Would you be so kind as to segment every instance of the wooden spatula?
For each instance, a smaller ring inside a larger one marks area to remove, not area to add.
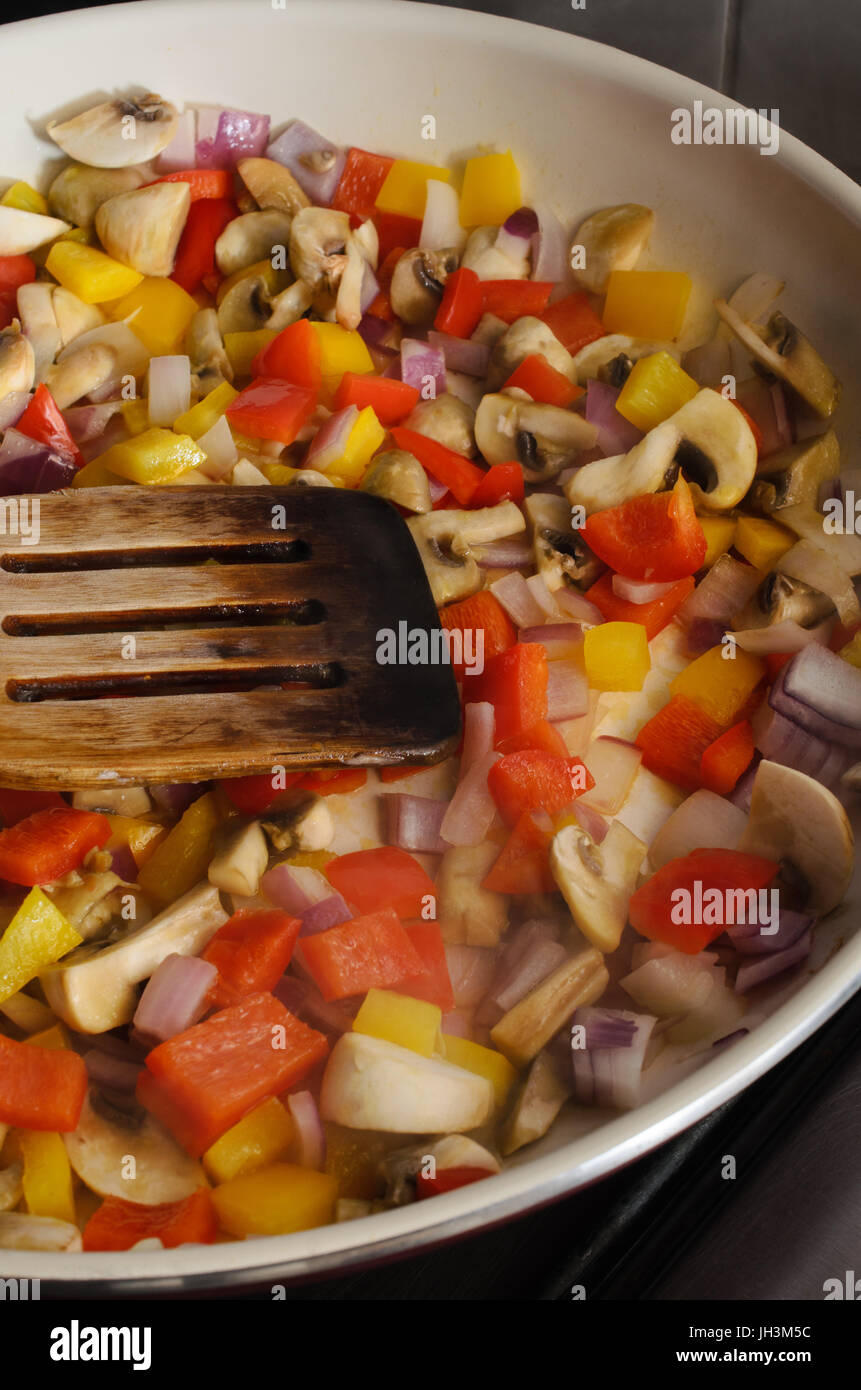
[[[0,786],[61,788],[199,779],[298,767],[435,761],[451,753],[458,737],[460,705],[449,665],[378,664],[380,630],[430,632],[439,622],[417,550],[401,517],[382,498],[333,488],[146,488],[121,486],[17,499],[30,507],[29,526],[0,539]]]

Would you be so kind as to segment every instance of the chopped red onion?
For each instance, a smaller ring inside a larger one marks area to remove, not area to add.
[[[598,444],[604,457],[628,453],[643,437],[643,432],[620,415],[616,408],[616,403],[620,390],[596,379],[588,379],[586,391],[586,420],[595,425],[598,431]]]
[[[515,536],[472,548],[472,553],[478,564],[483,568],[518,569],[530,564],[532,560],[532,548],[529,542],[520,536]]]
[[[756,747],[762,755],[770,760],[793,768],[830,786],[836,783],[852,761],[852,755],[846,748],[837,746],[811,733],[766,703],[755,712],[752,723]]]
[[[726,338],[716,335],[708,341],[686,352],[682,358],[682,367],[699,385],[720,391],[725,376],[731,373],[731,360],[730,343]]]
[[[770,934],[763,933],[759,921],[747,922],[728,928],[727,934],[738,952],[744,955],[753,955],[772,954],[794,945],[813,924],[815,920],[811,915],[781,909],[779,913],[778,930]]]
[[[653,869],[658,870],[672,860],[685,857],[697,849],[736,849],[746,828],[746,815],[734,802],[702,787],[688,796],[666,820],[656,834],[649,848],[649,859]]]
[[[440,483],[428,473],[427,477],[431,501],[434,506],[445,497],[448,490],[445,484]]]
[[[778,424],[776,413],[776,402],[769,383],[758,376],[753,376],[738,383],[736,389],[736,399],[757,426],[761,436],[760,457],[767,457],[791,441]]]
[[[719,1047],[733,1043],[748,1035],[750,1031],[748,1028],[739,1028],[712,1043],[713,1048]]]
[[[578,623],[547,623],[540,625],[530,626],[519,631],[518,640],[522,643],[551,643],[555,642],[578,643],[582,640],[582,626]]]
[[[365,313],[360,321],[357,330],[368,346],[376,349],[387,348],[387,341],[391,336],[394,330],[394,325],[372,314]]]
[[[155,165],[158,175],[189,170],[195,166],[196,158],[196,114],[193,108],[189,108],[179,115],[173,137],[156,159]]]
[[[549,206],[543,203],[536,203],[533,208],[537,222],[537,228],[532,237],[532,269],[531,276],[533,280],[558,284],[564,280],[568,267],[568,237],[559,219]]]
[[[445,948],[446,960],[457,1009],[472,1008],[480,1002],[491,985],[500,953],[498,949],[446,943]]]
[[[569,586],[564,586],[554,592],[554,599],[558,608],[562,609],[565,614],[581,622],[596,625],[604,621],[601,611],[579,591]]]
[[[585,714],[589,707],[588,683],[585,672],[579,662],[575,660],[552,661],[548,665],[547,702],[547,718],[551,723],[576,718]]]
[[[169,813],[180,815],[197,799],[205,792],[210,784],[206,782],[192,783],[160,784],[148,786],[149,793],[160,809]]]
[[[727,629],[727,623],[712,618],[695,618],[687,625],[686,638],[686,648],[689,655],[698,656],[720,644]]]
[[[201,169],[235,169],[240,159],[263,156],[269,136],[270,120],[269,115],[202,106],[197,108],[198,121],[195,164]]]
[[[485,839],[496,814],[496,807],[487,785],[487,780],[490,769],[500,758],[500,753],[492,752],[477,760],[462,778],[446,811],[441,824],[440,833],[450,846],[473,846],[481,844]]]
[[[123,845],[111,852],[111,867],[113,872],[126,883],[136,883],[139,871],[135,859],[128,845]]]
[[[17,423],[27,406],[30,398],[27,391],[13,391],[8,393],[0,399],[0,431],[6,430]]]
[[[281,863],[276,865],[263,876],[260,882],[261,891],[269,901],[291,915],[301,915],[321,899],[315,899],[310,893],[307,878],[304,882],[299,867]]]
[[[421,340],[403,337],[400,346],[401,380],[419,389],[424,399],[428,398],[426,393],[432,380],[433,390],[431,398],[444,394],[446,387],[446,363],[442,352]]]
[[[571,1028],[584,1026],[587,1034],[591,1024],[606,1020],[607,1014],[613,1014],[621,1021],[633,1022],[637,1031],[626,1045],[592,1050],[581,1047],[571,1047],[576,1098],[582,1103],[621,1109],[634,1108],[638,1103],[645,1053],[656,1022],[655,1017],[616,1010],[580,1008],[572,1015]],[[573,1031],[569,1036],[574,1041]]]
[[[675,586],[676,581],[657,583],[629,579],[614,572],[611,582],[613,593],[620,598],[636,605],[642,605],[650,603],[663,597]]]
[[[495,708],[490,702],[467,702],[464,707],[463,726],[463,745],[461,757],[461,776],[479,759],[486,757],[493,752],[495,736]]]
[[[744,993],[806,960],[810,953],[812,938],[809,930],[792,945],[783,950],[759,957],[740,966],[736,976],[735,989],[737,993]]]
[[[561,615],[554,596],[549,589],[542,575],[534,574],[526,578],[526,585],[546,619],[558,620]]]
[[[524,576],[518,573],[512,573],[499,578],[490,585],[490,590],[519,628],[524,628],[543,623],[546,615],[531,591]]]
[[[359,416],[358,406],[351,404],[333,414],[323,423],[311,443],[303,465],[323,473],[343,456],[350,434]]]
[[[331,203],[341,177],[346,159],[346,152],[300,120],[294,120],[267,148],[266,157],[275,160],[288,168],[314,205],[327,205]],[[315,164],[329,166],[315,170]]]
[[[135,1036],[153,1045],[163,1042],[190,1027],[197,1022],[207,1007],[207,996],[218,976],[217,967],[199,957],[170,954],[162,960],[145,986],[134,1015],[133,1024]]]
[[[438,179],[428,179],[426,183],[426,197],[423,219],[418,244],[423,249],[434,251],[450,248],[460,248],[465,239],[466,232],[461,226],[459,216],[459,201],[457,193],[453,186]]]
[[[294,974],[286,974],[276,985],[273,992],[290,1012],[302,1017],[314,1026],[322,1028],[326,1032],[337,1034],[351,1031],[354,1016],[358,1009],[358,1000],[353,1009],[347,1002],[327,1003],[317,989],[309,979],[298,979]],[[300,955],[294,957],[295,965],[300,965]]]
[[[114,416],[122,411],[123,402],[119,400],[113,400],[100,404],[93,404],[68,408],[62,413],[74,441],[79,444],[88,443],[101,438],[108,424]]]
[[[491,349],[485,344],[468,339],[458,338],[448,334],[431,330],[428,334],[428,343],[435,349],[442,353],[446,368],[476,378],[485,378],[488,369]]]
[[[769,386],[774,410],[775,424],[781,448],[793,444],[793,432],[782,383],[774,382]]]
[[[522,206],[510,215],[503,224],[504,230],[511,236],[529,240],[539,231],[539,220],[533,208]]]
[[[305,937],[318,934],[352,919],[352,914],[339,893],[332,894],[309,906],[300,913],[302,924],[299,935]]]
[[[97,1086],[119,1093],[135,1091],[143,1062],[125,1061],[99,1048],[92,1048],[84,1053],[83,1057],[89,1080]]]
[[[528,923],[520,931],[515,939],[505,950],[490,990],[475,1015],[478,1022],[492,1027],[512,1008],[563,963],[567,956],[566,948],[554,938],[545,923]],[[505,954],[513,947],[519,948],[510,957]]]
[[[606,836],[610,825],[601,814],[590,806],[582,804],[582,799],[578,798],[573,807],[573,812],[578,822],[584,830],[596,844],[601,844]]]
[[[402,793],[383,795],[385,843],[413,853],[444,853],[448,846],[440,835],[440,827],[446,812],[448,803],[442,800]]]
[[[751,566],[737,561],[728,554],[722,554],[695,589],[684,601],[677,612],[680,620],[688,629],[694,620],[706,619],[722,625],[721,631],[726,630],[734,616],[743,608],[753,595],[761,581],[761,574]]]
[[[286,1101],[287,1108],[294,1122],[296,1134],[296,1160],[301,1167],[320,1170],[324,1167],[326,1152],[326,1142],[325,1133],[316,1103],[310,1091],[305,1090],[288,1095]]]
[[[0,496],[8,496],[25,493],[47,493],[69,485],[77,470],[75,463],[55,452],[50,447],[35,440],[13,428],[8,428],[5,432],[0,451]]]
[[[731,803],[746,814],[750,811],[754,781],[757,767],[762,757],[761,753],[757,749],[752,763],[741,777],[727,799]]]
[[[585,1036],[585,1046],[588,1051],[602,1050],[611,1047],[628,1047],[632,1045],[637,1032],[637,1026],[634,1021],[615,1010],[604,1008],[594,1008],[587,1022],[583,1024]]]
[[[781,670],[770,691],[769,702],[772,708],[819,738],[855,749],[861,747],[861,671],[828,649],[817,644],[812,644],[799,651]]]

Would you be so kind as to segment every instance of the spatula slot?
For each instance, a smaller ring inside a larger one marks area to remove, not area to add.
[[[180,630],[195,630],[198,626],[232,628],[239,626],[265,626],[282,620],[289,626],[316,626],[327,617],[325,606],[319,600],[308,599],[291,602],[219,604],[185,609],[168,608],[100,613],[6,615],[0,626],[6,635],[20,638],[44,636],[79,635],[114,632],[121,634],[152,630],[167,626]]]
[[[21,550],[0,555],[0,569],[13,574],[58,573],[135,568],[161,568],[171,566],[199,566],[209,560],[224,564],[291,564],[308,561],[311,556],[311,545],[302,539],[283,539],[263,542],[203,542],[199,545],[170,546],[147,549],[123,549],[84,550],[66,553],[28,553]]]
[[[192,694],[244,692],[267,686],[291,685],[298,688],[319,690],[335,688],[344,682],[344,671],[337,661],[310,665],[272,666],[243,671],[199,670],[166,671],[153,675],[135,673],[113,674],[98,678],[77,676],[8,681],[4,690],[8,699],[18,704],[105,698],[130,698]]]

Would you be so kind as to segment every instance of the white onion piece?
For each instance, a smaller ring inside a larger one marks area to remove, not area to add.
[[[199,466],[201,472],[216,482],[230,473],[238,459],[238,451],[226,417],[222,415],[197,441],[198,446],[204,451],[206,458]]]
[[[722,335],[716,334],[712,339],[686,352],[682,359],[682,367],[699,385],[720,390],[724,376],[731,373],[731,361],[730,344]]]
[[[582,794],[580,801],[585,805],[603,814],[614,815],[620,810],[629,793],[642,761],[642,752],[633,744],[609,737],[598,737],[590,745],[584,758],[586,765],[596,784],[592,789]]]
[[[487,780],[490,769],[500,758],[500,753],[492,752],[477,760],[460,782],[448,807],[440,829],[441,837],[453,846],[475,846],[483,843],[496,815],[496,807],[487,785]]]
[[[442,800],[405,793],[389,793],[382,797],[386,835],[386,843],[412,853],[444,853],[447,847],[440,835],[440,827],[448,805]]]
[[[688,797],[667,819],[650,845],[648,857],[653,869],[658,870],[671,860],[684,857],[695,850],[704,848],[736,849],[747,825],[747,815],[730,801],[707,789],[699,789]]]
[[[299,915],[317,902],[332,895],[332,887],[318,871],[306,866],[281,864],[276,865],[265,874],[261,880],[260,887],[263,894],[274,905],[291,914]]]
[[[457,1010],[468,1009],[478,1004],[491,986],[500,953],[497,948],[479,947],[459,944],[447,943],[445,947],[446,960]]]
[[[571,1052],[577,1099],[586,1104],[622,1109],[634,1108],[638,1102],[645,1054],[656,1022],[656,1017],[615,1010],[580,1008],[573,1014],[572,1025],[588,1027],[590,1021],[601,1021],[610,1012],[622,1019],[633,1021],[638,1028],[630,1045],[589,1051],[583,1048],[572,1048]]]
[[[218,971],[214,965],[198,957],[170,954],[162,960],[146,984],[134,1015],[133,1024],[136,1036],[146,1039],[150,1045],[163,1042],[195,1024],[202,1015],[206,1007],[208,992],[217,979]]]
[[[794,620],[788,619],[767,627],[742,630],[733,632],[732,636],[736,644],[744,650],[755,655],[795,652],[812,643],[827,644],[833,627],[834,619],[829,619],[812,629],[804,629]]]
[[[564,280],[568,267],[568,240],[564,227],[552,209],[545,203],[540,202],[531,204],[538,218],[538,230],[532,237],[532,266],[531,279],[538,281],[549,281],[558,283]]]
[[[484,394],[483,382],[464,373],[446,368],[446,389],[448,394],[462,400],[474,411],[478,409]]]
[[[553,596],[541,574],[535,574],[526,579],[526,584],[538,606],[546,616],[554,621],[558,621],[562,616]],[[524,624],[525,627],[533,624]]]
[[[75,442],[81,445],[100,439],[112,418],[122,410],[123,401],[114,400],[104,403],[70,407],[63,411],[63,417]]]
[[[612,588],[615,595],[637,605],[647,604],[664,596],[675,586],[675,582],[655,583],[628,579],[621,575],[614,573],[612,577]]]
[[[325,1133],[316,1103],[310,1091],[305,1090],[288,1095],[286,1105],[295,1125],[295,1138],[294,1145],[297,1163],[302,1167],[321,1170],[325,1162],[326,1150]]]
[[[463,749],[461,759],[461,775],[465,774],[479,759],[487,758],[493,751],[495,735],[495,710],[493,705],[488,702],[467,702],[464,707],[464,728]]]
[[[548,665],[547,700],[547,718],[551,723],[578,718],[586,714],[589,708],[589,691],[586,675],[580,660],[567,660],[551,661]]]
[[[499,578],[488,587],[514,622],[520,629],[544,623],[546,614],[537,601],[524,576],[518,573],[512,573]]]
[[[190,358],[185,355],[154,356],[150,361],[148,376],[148,417],[151,426],[171,427],[177,418],[189,410],[191,393],[191,377]]]
[[[349,436],[359,416],[359,411],[357,405],[350,405],[330,416],[322,425],[310,445],[305,459],[304,466],[323,473],[342,457]]]
[[[684,1015],[703,1006],[714,985],[711,970],[703,968],[698,955],[691,955],[674,950],[666,954],[649,959],[618,982],[638,1005],[661,1017]]]
[[[601,624],[604,620],[603,615],[599,609],[579,591],[566,585],[554,592],[553,596],[556,603],[566,616],[571,617],[585,624]]]
[[[454,186],[439,179],[428,179],[426,186],[426,201],[419,242],[421,249],[440,250],[453,247],[459,250],[465,242],[466,230],[461,227],[459,216],[459,200]]]

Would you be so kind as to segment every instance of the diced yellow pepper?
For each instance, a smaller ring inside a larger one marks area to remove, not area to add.
[[[232,1179],[212,1190],[212,1197],[222,1229],[235,1236],[282,1234],[309,1229],[332,1222],[338,1190],[336,1179],[325,1173],[291,1164],[275,1163],[258,1171]]]
[[[95,248],[69,240],[59,240],[54,243],[46,260],[46,268],[60,284],[74,293],[87,304],[103,303],[127,295],[142,283],[144,276]]]
[[[766,674],[766,666],[762,659],[732,645],[719,645],[710,649],[687,666],[670,684],[670,695],[682,695],[696,703],[724,727],[728,728],[742,718],[751,695]]]
[[[277,486],[288,486],[301,471],[284,464],[273,462],[268,463],[261,460],[259,466],[270,484]]]
[[[321,370],[325,385],[334,390],[345,372],[349,371],[361,374],[374,371],[374,367],[368,348],[358,332],[347,330],[335,323],[313,322],[312,326],[318,338],[321,352]]]
[[[692,287],[691,277],[684,272],[660,271],[615,270],[610,274],[604,308],[601,316],[608,333],[619,333],[646,339],[672,340],[680,333]]]
[[[105,847],[108,851],[128,846],[139,868],[151,855],[157,846],[168,835],[168,828],[158,822],[146,820],[134,817],[109,814],[107,818],[110,822],[112,833]]]
[[[122,402],[121,411],[125,425],[131,435],[140,435],[147,430],[149,426],[148,400],[141,398],[137,398]]]
[[[257,330],[241,332],[225,333],[223,339],[226,353],[235,376],[248,376],[252,373],[251,362],[277,335],[273,330],[262,328]]]
[[[466,164],[459,208],[460,223],[464,227],[502,224],[522,203],[520,174],[510,150],[503,154],[497,153],[470,158]]]
[[[55,962],[82,942],[83,938],[78,934],[48,896],[38,887],[33,887],[0,937],[0,1001],[4,1001],[17,992],[37,975],[41,969]]]
[[[104,464],[104,455],[92,460],[76,472],[71,483],[72,488],[78,488],[128,485],[130,481],[111,472]]]
[[[446,183],[451,183],[451,172],[447,168],[413,161],[396,159],[387,174],[376,200],[376,206],[380,211],[409,217],[420,220],[424,217],[428,180],[436,180]]]
[[[48,203],[42,194],[25,182],[19,181],[8,187],[0,200],[0,205],[7,206],[26,211],[43,215],[48,214]]]
[[[483,1046],[465,1038],[443,1035],[444,1058],[452,1064],[484,1077],[492,1082],[497,1105],[502,1108],[517,1077],[516,1070],[507,1058],[497,1051]]]
[[[770,570],[781,557],[797,543],[797,536],[785,526],[769,519],[741,515],[737,520],[734,548],[754,567],[761,570]]]
[[[861,669],[861,631],[857,631],[847,644],[840,649],[839,656],[855,667]]]
[[[217,386],[187,411],[174,421],[173,428],[177,433],[188,435],[194,440],[198,439],[217,423],[217,421],[239,393],[230,383],[225,381]]]
[[[181,473],[205,461],[205,455],[190,437],[178,435],[169,429],[153,427],[132,439],[114,445],[95,461],[113,473],[137,483],[151,485],[169,483]]]
[[[203,1164],[210,1177],[217,1183],[223,1183],[239,1176],[256,1170],[286,1156],[294,1137],[295,1127],[286,1107],[276,1097],[269,1097],[222,1135],[203,1155]]]
[[[21,1130],[19,1134],[23,1163],[23,1187],[26,1209],[31,1214],[74,1223],[75,1215],[71,1168],[65,1145],[60,1135],[54,1132]]]
[[[51,1050],[61,1050],[69,1048],[69,1039],[65,1029],[62,1024],[58,1022],[50,1027],[31,1036],[24,1040],[27,1044],[37,1046]]]
[[[736,529],[736,519],[732,517],[718,517],[698,516],[698,520],[706,538],[707,544],[706,556],[703,562],[703,568],[710,568],[722,554],[730,550],[734,544]]]
[[[700,388],[669,353],[662,351],[642,358],[635,363],[616,401],[616,410],[642,431],[648,431],[669,417],[697,394]]]
[[[216,803],[212,793],[207,793],[191,804],[141,869],[138,881],[146,894],[160,902],[168,903],[187,892],[204,877],[214,850],[214,834],[219,818]]]
[[[161,277],[138,278],[142,282],[109,307],[112,319],[129,319],[131,328],[153,355],[167,355],[180,351],[185,333],[192,318],[199,308],[195,300],[184,289],[169,278]]]
[[[386,435],[386,431],[379,421],[372,407],[367,405],[360,413],[348,437],[341,457],[333,462],[326,473],[335,482],[339,481],[349,487],[356,487],[362,479],[372,456],[380,447]]]
[[[645,627],[640,622],[603,622],[587,630],[584,639],[584,655],[587,678],[590,688],[601,691],[640,691],[650,668],[650,656]]]
[[[386,1040],[429,1057],[440,1047],[442,1010],[437,1005],[394,992],[373,988],[368,992],[353,1022],[353,1031]]]

